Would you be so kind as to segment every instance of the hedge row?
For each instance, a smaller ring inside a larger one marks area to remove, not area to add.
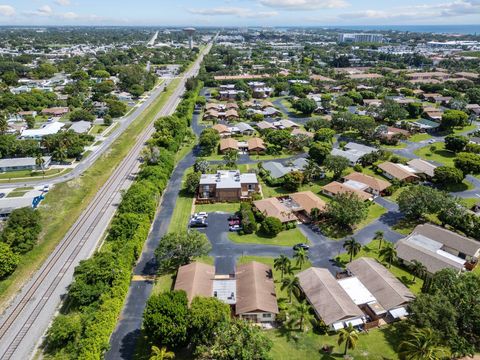
[[[156,132],[148,144],[158,148],[155,164],[145,162],[136,181],[123,196],[122,201],[112,223],[104,245],[92,258],[81,262],[75,270],[74,280],[69,290],[63,313],[56,318],[48,332],[45,344],[45,352],[48,358],[75,359],[100,359],[109,346],[109,338],[115,327],[130,285],[131,271],[147,238],[160,197],[167,185],[174,168],[174,159],[187,133],[196,99],[203,84],[196,81],[194,90],[186,92],[174,115],[158,119],[155,123]],[[168,143],[163,145],[166,138]]]

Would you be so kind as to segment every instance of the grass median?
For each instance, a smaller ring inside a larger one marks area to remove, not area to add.
[[[56,185],[49,193],[39,209],[42,220],[43,228],[39,241],[33,250],[23,256],[15,272],[8,278],[0,281],[0,311],[4,309],[9,299],[13,296],[44,262],[90,202],[100,188],[107,180],[115,169],[129,152],[144,129],[152,122],[180,83],[180,79],[174,79],[168,86],[166,91],[162,92],[152,104],[143,111],[124,132],[119,136],[108,150],[87,170],[79,177],[70,181]]]

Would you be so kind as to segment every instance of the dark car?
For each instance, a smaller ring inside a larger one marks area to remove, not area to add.
[[[310,249],[309,245],[308,245],[304,243],[301,243],[297,244],[293,246],[293,250],[296,250],[294,251],[301,249],[308,250]]]
[[[239,216],[235,215],[231,215],[233,216],[229,216],[228,219],[230,221],[239,221],[241,220]]]
[[[192,228],[199,228],[208,227],[208,222],[204,221],[195,219],[190,221],[189,226]]]
[[[1,198],[5,197],[5,193],[0,193],[0,198]]]

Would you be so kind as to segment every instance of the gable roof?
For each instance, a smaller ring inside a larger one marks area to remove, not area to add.
[[[221,134],[224,133],[230,133],[230,128],[223,124],[214,124],[216,125],[212,126],[212,129],[216,130],[217,132]]]
[[[266,149],[264,142],[261,138],[250,138],[252,139],[248,139],[247,144],[248,144],[248,148],[249,150],[262,149]]]
[[[316,209],[323,210],[327,204],[323,200],[310,191],[305,191],[301,192],[294,193],[289,195],[291,199],[292,199],[305,211],[310,214],[313,208],[318,208]]]
[[[195,262],[182,266],[178,269],[178,273],[175,282],[174,290],[182,290],[186,291],[189,304],[195,296],[212,297],[213,285],[213,281],[215,274],[215,270],[214,266],[198,262]]]
[[[437,166],[434,165],[424,160],[420,159],[413,159],[407,162],[407,164],[413,168],[431,177],[435,176],[434,175],[434,171]]]
[[[283,223],[296,220],[296,216],[292,213],[291,209],[290,209],[283,205],[277,198],[273,197],[271,198],[254,201],[253,203],[257,210],[264,214],[268,217],[274,217],[278,219]]]
[[[391,186],[391,183],[387,181],[370,176],[362,173],[357,172],[353,172],[348,175],[344,177],[344,179],[356,181],[362,183],[375,190],[380,192],[386,189]]]
[[[220,151],[222,151],[230,149],[238,149],[238,141],[232,138],[226,138],[220,140]]]
[[[384,309],[389,310],[405,304],[413,300],[415,297],[411,291],[404,285],[386,268],[374,259],[372,258],[363,257],[353,261],[346,266],[349,271],[360,280],[376,299]]]
[[[236,315],[258,311],[267,312],[277,314],[278,308],[272,272],[272,269],[267,265],[254,261],[249,263],[237,266],[236,276],[237,288],[236,294],[237,298],[236,303]]]
[[[323,190],[333,194],[335,195],[339,194],[348,193],[353,193],[357,195],[360,199],[364,201],[368,200],[372,198],[372,195],[362,190],[358,190],[350,187],[338,182],[334,181],[330,183],[323,186]]]
[[[312,267],[298,274],[300,285],[305,295],[319,317],[323,320],[326,325],[330,325],[338,321],[346,320],[363,316],[363,312],[355,304],[333,276],[328,269]]]
[[[400,180],[404,180],[411,177],[418,178],[418,176],[413,173],[408,171],[402,167],[395,163],[389,162],[386,162],[379,164],[378,167],[379,168],[388,174],[395,178]]]

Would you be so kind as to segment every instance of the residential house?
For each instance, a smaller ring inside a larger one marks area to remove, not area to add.
[[[378,151],[378,149],[360,144],[351,142],[350,142],[345,145],[344,150],[338,148],[334,148],[331,153],[331,155],[346,157],[349,161],[350,166],[354,166],[364,155],[374,152]]]
[[[83,134],[88,133],[88,132],[92,126],[92,124],[91,122],[82,120],[83,121],[80,121],[72,123],[72,124],[68,130],[68,131],[72,131],[79,134]]]
[[[279,129],[284,129],[297,128],[301,127],[299,125],[292,121],[287,119],[283,119],[278,121],[273,122],[273,126],[274,126]]]
[[[66,125],[64,123],[56,121],[58,122],[53,122],[42,125],[39,129],[26,129],[21,132],[20,139],[42,140],[44,136],[56,134]]]
[[[248,150],[248,152],[252,154],[252,153],[259,154],[263,153],[266,151],[266,147],[263,140],[260,138],[252,138],[247,140]]]
[[[199,200],[222,201],[237,201],[251,198],[252,194],[259,192],[259,183],[256,174],[250,173],[241,174],[239,170],[220,170],[215,174],[202,174],[200,180],[197,197]]]
[[[27,170],[44,170],[49,168],[51,163],[51,157],[49,156],[42,157],[43,161],[43,167],[38,165],[37,166],[36,158],[32,157],[14,158],[6,158],[0,159],[0,172],[5,172]]]
[[[270,198],[254,201],[253,204],[255,209],[267,217],[274,217],[278,219],[283,223],[286,223],[298,220],[296,216],[293,214],[292,210],[287,207],[277,198],[273,197],[274,198]]]
[[[216,124],[212,126],[212,129],[216,130],[219,133],[220,137],[224,137],[232,135],[231,134],[231,132],[230,127],[227,126],[223,124]]]
[[[334,181],[322,187],[322,193],[328,196],[333,197],[339,194],[352,193],[356,195],[360,199],[364,201],[373,200],[373,195],[364,191],[368,186],[364,184],[359,184],[362,186],[358,186],[351,181],[346,183],[346,184]]]
[[[219,147],[219,152],[223,154],[231,150],[239,151],[239,142],[236,140],[232,138],[228,137],[229,138],[224,138],[220,140]]]
[[[215,267],[211,265],[206,264],[196,261],[179,267],[175,281],[174,290],[182,290],[186,292],[189,304],[192,302],[193,298],[198,296],[205,297],[211,297],[213,293],[213,280],[215,276]]]
[[[480,242],[458,234],[438,226],[426,223],[426,224],[416,226],[412,233],[398,242],[396,246],[398,258],[406,265],[410,264],[413,260],[417,260],[424,265],[429,273],[433,274],[443,269],[448,268],[458,271],[471,270],[476,266],[480,255]]]
[[[409,161],[408,160],[407,165],[414,170],[416,174],[422,174],[429,178],[433,178],[435,174],[434,175],[434,170],[438,167],[424,160],[420,159],[413,159]]]
[[[47,108],[42,110],[41,112],[43,115],[50,116],[55,116],[57,117],[62,116],[68,113],[69,112],[69,108],[67,107],[54,107],[52,108]]]
[[[392,185],[388,181],[384,180],[358,172],[353,172],[348,175],[343,177],[343,185],[362,190],[374,195],[377,196],[381,195],[385,190]],[[360,183],[360,186],[356,185]]]
[[[378,168],[381,169],[384,175],[385,176],[390,179],[395,179],[400,181],[411,182],[417,181],[420,178],[416,175],[415,170],[405,165],[396,163],[389,162],[385,162],[378,165]]]
[[[262,121],[256,124],[256,126],[261,130],[272,129],[276,129],[276,127],[271,123],[264,121]]]

